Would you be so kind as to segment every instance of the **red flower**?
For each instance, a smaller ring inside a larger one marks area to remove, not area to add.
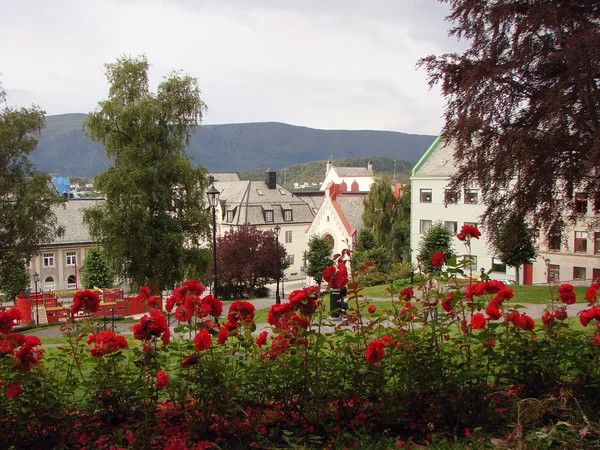
[[[239,329],[239,327],[237,323],[229,322],[229,321],[225,323],[224,327],[231,333],[231,332]]]
[[[542,322],[544,326],[550,328],[554,320],[554,315],[549,312],[550,311],[545,311],[541,318]]]
[[[285,316],[291,315],[293,313],[292,308],[292,304],[288,302],[288,303],[281,304],[277,305],[277,304],[272,305],[267,318],[269,324],[275,327],[281,328],[281,324],[282,320]]]
[[[315,287],[310,287],[300,290],[294,290],[288,297],[293,309],[297,311],[299,310],[302,315],[309,317],[315,313],[318,304],[319,292],[318,287],[314,286]]]
[[[194,339],[194,345],[199,351],[203,351],[208,350],[211,346],[211,337],[207,330],[200,330],[202,331],[198,332]]]
[[[399,294],[399,299],[402,301],[408,301],[412,298],[414,297],[414,293],[413,289],[408,288],[404,288]]]
[[[377,308],[375,305],[369,305],[368,310],[368,311],[370,314],[374,314],[376,312]]]
[[[184,296],[191,295],[200,296],[205,290],[204,286],[196,280],[188,280],[183,282],[181,286],[178,288]]]
[[[238,323],[243,325],[247,327],[251,327],[254,323],[254,315],[255,307],[252,303],[238,300],[234,302],[230,305],[228,317],[228,321],[234,323]]]
[[[265,345],[267,341],[268,333],[267,331],[262,331],[259,335],[256,340],[256,343],[258,347],[261,347]]]
[[[191,313],[184,305],[179,305],[176,309],[174,314],[176,319],[181,322],[186,322],[190,321],[193,317]]]
[[[160,390],[161,389],[162,389],[167,385],[168,381],[168,374],[163,371],[159,370],[158,369],[157,374],[156,388]]]
[[[74,315],[80,311],[88,314],[92,314],[98,311],[100,306],[100,298],[98,294],[92,291],[88,290],[78,291],[73,298],[73,302],[71,310]]]
[[[3,309],[0,312],[0,333],[5,333],[7,334],[11,332],[14,326],[14,321],[18,321],[18,320],[22,319],[22,315],[19,309],[15,305],[8,310]]]
[[[87,340],[87,344],[94,344],[90,351],[93,357],[99,358],[103,356],[128,347],[128,344],[126,340],[123,336],[117,335],[110,330],[107,330],[100,333],[90,335]]]
[[[579,313],[580,317],[580,323],[585,327],[588,325],[591,320],[596,319],[597,321],[600,320],[600,308],[596,307],[594,307],[587,310],[584,310]]]
[[[480,329],[484,328],[486,324],[486,320],[484,315],[481,313],[476,313],[472,316],[471,321],[471,325],[473,329]]]
[[[486,313],[488,316],[490,320],[497,320],[501,318],[502,317],[502,313],[492,300],[486,309]]]
[[[227,328],[224,326],[220,328],[217,339],[217,343],[220,345],[223,345],[227,340],[229,336],[229,332]]]
[[[18,396],[22,393],[21,384],[17,382],[7,383],[5,390],[6,396],[9,400]]]
[[[198,364],[200,362],[198,354],[194,353],[192,354],[187,356],[182,360],[180,364],[182,368],[186,369]]]
[[[11,337],[16,340],[21,346],[14,355],[18,363],[17,365],[18,371],[22,374],[29,372],[34,366],[40,363],[40,360],[44,353],[45,352],[41,349],[34,348],[41,345],[41,342],[39,338],[35,336],[25,336],[22,340],[16,335],[12,335]]]
[[[140,320],[139,324],[134,325],[133,330],[134,338],[138,340],[147,341],[151,340],[154,337],[161,338],[163,345],[167,345],[170,340],[170,330],[168,326],[166,318],[162,312],[156,309],[152,309],[150,312],[150,316],[144,315]]]
[[[376,340],[369,343],[366,349],[366,358],[369,363],[374,364],[381,362],[381,361],[385,355],[385,351],[384,349],[385,343],[381,340]]]
[[[222,315],[223,305],[221,301],[216,298],[211,294],[209,294],[201,300],[202,304],[208,306],[208,314],[214,317],[218,317]]]
[[[276,355],[283,353],[286,349],[290,347],[289,339],[285,336],[281,335],[275,338],[272,343],[271,348],[271,354]]]
[[[339,289],[344,286],[348,283],[348,274],[346,264],[344,260],[340,259],[339,258],[337,270],[334,266],[327,267],[323,273],[323,278],[329,285],[330,289]]]
[[[568,316],[566,308],[560,308],[555,311],[553,315],[556,319],[562,321],[568,318]]]
[[[467,239],[474,238],[478,239],[481,235],[480,231],[475,227],[471,225],[462,225],[460,233],[456,236],[459,240],[463,241]]]
[[[598,347],[600,347],[600,335],[595,335],[593,341],[594,341],[594,345]]]
[[[449,292],[442,300],[442,301],[441,305],[443,310],[448,313],[452,312],[454,308],[454,294],[450,293]]]
[[[572,285],[568,283],[563,283],[558,289],[559,296],[562,302],[568,305],[576,303],[576,295]]]
[[[437,251],[432,257],[431,262],[434,267],[437,268],[441,267],[444,264],[445,260],[445,252],[443,252]]]
[[[597,291],[599,287],[599,283],[595,282],[590,285],[590,286],[586,291],[585,298],[589,305],[591,306],[597,299]]]

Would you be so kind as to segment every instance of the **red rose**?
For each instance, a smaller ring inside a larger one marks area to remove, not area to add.
[[[151,340],[154,337],[161,338],[163,345],[167,345],[170,340],[170,330],[168,326],[166,318],[162,312],[156,309],[152,309],[149,316],[147,315],[142,316],[139,324],[134,325],[133,330],[134,338],[138,340],[147,341]]]
[[[431,261],[432,265],[437,268],[441,267],[444,264],[445,260],[445,252],[442,252],[438,251],[432,256]]]
[[[595,337],[594,335],[594,345],[598,347],[600,347],[600,335],[596,335]]]
[[[366,358],[369,363],[374,364],[381,362],[386,353],[384,348],[385,344],[382,340],[376,340],[369,343],[366,349]]]
[[[541,318],[542,322],[544,326],[550,328],[554,320],[554,315],[549,312],[550,311],[545,311]]]
[[[572,285],[568,283],[563,283],[558,289],[559,296],[562,302],[568,305],[576,303],[576,295]]]
[[[73,298],[73,302],[71,310],[74,315],[80,311],[88,314],[92,314],[98,311],[100,306],[100,298],[98,294],[92,291],[88,290],[78,291]]]
[[[441,305],[443,310],[448,313],[452,312],[454,308],[454,294],[450,293],[445,296],[442,300],[442,301]]]
[[[579,313],[580,317],[580,321],[583,326],[586,327],[592,319],[600,320],[600,308],[596,307],[594,307],[587,310],[584,310]]]
[[[217,343],[220,345],[223,345],[227,340],[229,336],[229,332],[227,328],[223,326],[223,327],[220,328],[217,339]]]
[[[182,368],[186,369],[198,364],[200,360],[199,361],[199,356],[195,353],[192,354],[187,356],[182,360],[180,364]]]
[[[556,319],[562,321],[568,318],[568,316],[566,308],[560,308],[555,311],[553,315]]]
[[[486,324],[486,320],[484,315],[481,313],[476,313],[472,316],[471,321],[471,325],[473,329],[480,329],[484,328]]]
[[[267,319],[268,323],[273,326],[279,328],[282,320],[286,316],[292,314],[292,304],[288,302],[283,304],[274,304],[269,311]]]
[[[214,317],[218,317],[222,315],[223,306],[221,301],[209,294],[201,300],[202,304],[207,305],[208,307],[208,314]]]
[[[199,351],[203,351],[208,350],[211,346],[211,337],[207,330],[200,330],[202,331],[198,332],[194,339],[194,345]]]
[[[267,341],[268,333],[267,331],[262,331],[259,335],[256,340],[256,343],[258,347],[261,347],[265,345]]]
[[[6,396],[9,400],[18,396],[22,393],[21,386],[18,382],[7,383],[5,390]]]
[[[100,333],[90,335],[87,340],[88,345],[94,343],[90,351],[93,357],[99,358],[103,356],[128,347],[128,343],[124,337],[114,334],[111,330],[107,330]]]
[[[8,310],[2,309],[0,312],[0,333],[4,333],[7,334],[11,332],[15,325],[14,321],[22,319],[22,315],[19,309],[15,305]]]
[[[469,238],[474,238],[478,239],[481,235],[480,231],[475,227],[471,225],[462,225],[460,233],[456,236],[459,240],[463,241]]]
[[[272,343],[271,348],[271,354],[276,355],[283,353],[286,349],[290,347],[290,344],[288,338],[284,336],[280,335],[275,338]]]
[[[377,308],[375,305],[369,305],[368,310],[368,311],[370,314],[374,314],[376,312]]]
[[[184,305],[179,305],[176,309],[174,314],[176,319],[181,322],[186,322],[190,321],[193,317],[191,313]]]
[[[162,389],[167,385],[168,381],[168,374],[163,371],[159,370],[157,372],[157,376],[156,387],[158,390]]]
[[[491,302],[490,303],[486,309],[486,313],[488,316],[490,320],[496,320],[500,319],[502,315],[502,311]]]
[[[228,321],[234,323],[238,323],[243,325],[247,327],[251,327],[254,323],[254,314],[255,308],[252,303],[238,300],[234,302],[230,305],[228,317]]]
[[[329,285],[330,289],[339,289],[344,286],[348,283],[348,274],[346,264],[344,260],[340,259],[338,262],[338,267],[332,266],[326,268],[323,273],[323,278]]]
[[[408,288],[404,288],[399,294],[399,300],[408,301],[412,298],[414,297],[414,292],[412,289]]]
[[[599,285],[599,284],[595,282],[590,285],[590,286],[586,291],[585,298],[589,305],[591,306],[597,299],[597,292]]]

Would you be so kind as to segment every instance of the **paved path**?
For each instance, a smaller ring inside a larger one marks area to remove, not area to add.
[[[530,304],[523,304],[522,312],[526,313],[534,319],[540,319],[548,304]],[[59,326],[55,327],[43,328],[26,333],[26,334],[38,336],[42,339],[50,337],[60,337],[62,334]],[[131,328],[135,323],[124,323],[119,321],[115,321],[114,326],[115,332],[122,334],[132,334]],[[260,309],[270,308],[276,301],[271,298],[265,298],[261,299],[253,299],[252,302],[257,310]],[[587,303],[577,303],[573,305],[568,305],[567,309],[569,317],[575,317],[579,311],[587,308]],[[323,332],[327,333],[333,331],[334,327],[340,325],[340,319],[331,319],[332,327],[331,325],[323,327]],[[258,323],[256,333],[265,330],[270,330],[271,326],[267,323]],[[389,298],[370,298],[367,300],[375,302],[384,301],[389,301]],[[104,330],[104,324],[100,322],[96,323],[100,330]],[[110,320],[106,320],[107,329],[111,329],[112,324]],[[136,319],[141,318],[144,314],[138,314],[130,317]],[[177,326],[177,322],[171,324],[172,331]],[[226,313],[226,305],[223,312]],[[390,326],[392,322],[387,322]]]

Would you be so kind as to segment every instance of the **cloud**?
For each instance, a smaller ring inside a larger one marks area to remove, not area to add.
[[[205,123],[278,121],[321,128],[366,129],[392,129],[405,132],[436,134],[440,128],[443,102],[437,89],[428,90],[425,70],[414,68],[418,59],[429,54],[460,50],[462,45],[447,39],[447,6],[434,0],[342,0],[287,0],[225,0],[121,1],[81,2],[76,0],[34,1],[28,2],[7,2],[0,20],[0,43],[3,47],[2,83],[9,94],[26,91],[50,114],[91,111],[108,92],[103,65],[121,55],[146,54],[152,66],[151,79],[153,87],[173,69],[181,69],[198,78],[209,112]]]

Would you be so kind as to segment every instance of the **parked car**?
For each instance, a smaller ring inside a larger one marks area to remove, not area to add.
[[[516,281],[514,280],[510,280],[506,279],[504,280],[500,280],[506,285],[516,285]]]

